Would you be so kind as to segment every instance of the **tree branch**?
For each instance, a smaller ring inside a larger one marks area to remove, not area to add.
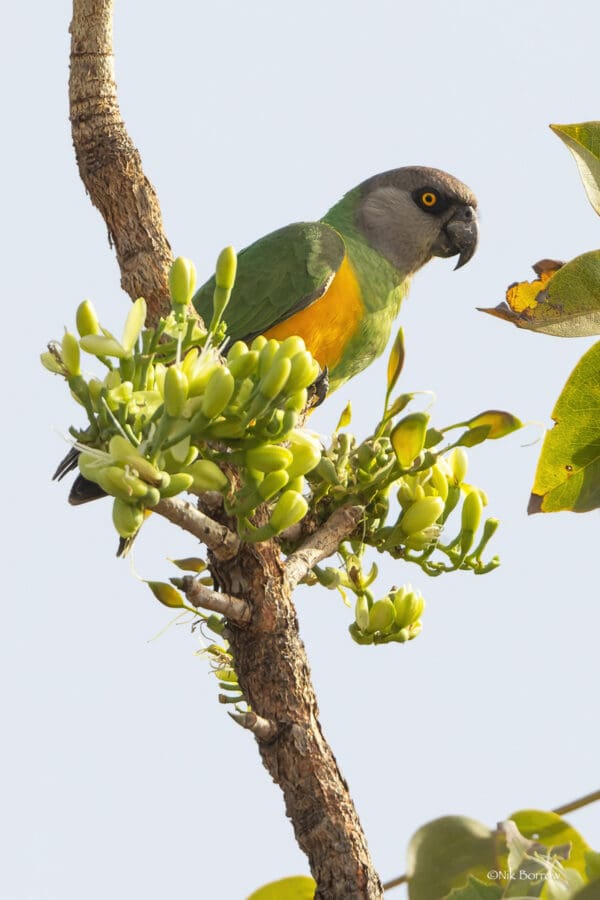
[[[181,580],[182,588],[189,602],[195,607],[199,607],[219,613],[227,617],[229,621],[242,628],[250,622],[252,612],[251,606],[244,600],[227,594],[214,591],[200,582],[193,576],[184,576]]]
[[[199,510],[187,501],[177,498],[167,498],[159,501],[157,505],[153,507],[153,512],[157,513],[196,537],[212,551],[217,559],[224,560],[232,558],[239,551],[240,541],[237,535],[224,525],[217,522]]]
[[[222,592],[203,596],[204,602],[241,603],[253,612],[247,627],[230,624],[228,631],[238,682],[257,719],[253,730],[264,765],[282,791],[299,845],[308,857],[320,900],[378,900],[383,894],[351,796],[319,724],[317,703],[291,597],[291,581],[283,569],[277,544],[273,540],[256,545],[241,543],[235,552],[223,511],[215,510],[216,523],[208,517],[198,520],[198,511],[172,500],[160,502],[155,510],[190,531],[210,546],[212,575]],[[133,298],[143,294],[149,304],[151,322],[168,310],[167,275],[172,256],[164,233],[156,194],[142,172],[140,157],[127,134],[118,109],[112,59],[112,0],[73,0],[70,107],[73,138],[80,173],[92,201],[103,215],[116,250],[124,289]],[[289,559],[292,580],[333,550],[333,528],[324,526],[321,543],[309,542]],[[264,729],[273,736],[265,740]],[[221,544],[213,538],[220,533]]]
[[[244,713],[228,713],[231,718],[238,724],[254,733],[257,739],[261,741],[270,741],[276,736],[276,728],[271,722],[256,715],[252,710]]]
[[[144,295],[148,305],[148,322],[153,323],[170,309],[167,275],[173,259],[170,246],[164,233],[159,202],[153,187],[142,171],[141,159],[124,126],[117,101],[112,42],[113,0],[74,0],[71,27],[71,46],[69,90],[72,135],[80,175],[92,202],[99,210],[108,228],[110,243],[114,244],[121,273],[121,285],[133,300]]]
[[[364,511],[362,507],[356,506],[346,506],[335,511],[330,517],[313,535],[309,536],[295,552],[289,556],[284,565],[284,572],[291,590],[310,572],[313,567],[336,551],[340,543],[354,531],[360,521]]]

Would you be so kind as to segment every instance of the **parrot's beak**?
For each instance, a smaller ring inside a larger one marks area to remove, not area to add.
[[[459,256],[455,269],[462,267],[470,260],[476,251],[478,240],[478,223],[475,209],[471,206],[461,206],[446,223],[439,235],[433,249],[433,255],[443,257]]]

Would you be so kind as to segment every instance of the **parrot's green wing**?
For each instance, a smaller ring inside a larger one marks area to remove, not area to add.
[[[228,326],[228,337],[233,340],[253,338],[305,308],[321,297],[328,289],[345,256],[344,240],[335,229],[324,222],[292,224],[264,237],[239,253],[236,279],[231,298],[223,316]],[[193,304],[208,326],[212,317],[215,282],[214,277],[199,288],[193,298]]]

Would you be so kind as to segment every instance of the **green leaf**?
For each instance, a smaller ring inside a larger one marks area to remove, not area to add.
[[[171,584],[154,581],[146,581],[147,584],[156,598],[164,605],[170,608],[186,608],[183,598],[179,592]]]
[[[387,395],[388,399],[396,384],[404,364],[405,356],[404,333],[402,327],[400,327],[396,337],[388,360],[387,373]]]
[[[587,196],[596,213],[600,215],[600,122],[594,121],[577,124],[565,125],[549,125],[553,132],[559,136],[574,156]]]
[[[506,293],[506,301],[493,308],[479,310],[510,322],[520,328],[561,337],[576,337],[600,334],[600,251],[596,250],[582,254],[564,265],[550,260],[544,260],[532,266],[540,278],[531,282],[521,282],[510,286]]]
[[[488,410],[481,413],[467,421],[457,424],[460,426],[466,426],[470,429],[473,429],[485,426],[489,428],[486,439],[495,440],[503,437],[523,427],[523,423],[515,416],[509,412],[501,410]]]
[[[531,513],[570,510],[576,512],[583,512],[600,507],[600,342],[598,342],[581,359],[571,374],[561,393],[552,413],[555,425],[546,435],[538,464],[528,510]]]
[[[127,354],[131,354],[143,327],[146,319],[147,307],[145,300],[140,297],[133,304],[128,313],[124,327],[121,343]]]
[[[584,855],[585,861],[585,870],[587,877],[590,881],[600,880],[600,853],[589,849]]]
[[[407,867],[410,900],[439,900],[455,887],[466,885],[469,874],[485,879],[487,871],[495,870],[495,835],[487,826],[470,818],[458,816],[445,816],[428,823],[420,828],[412,837],[408,848]]]
[[[342,412],[336,425],[335,432],[337,432],[343,428],[348,426],[351,422],[352,416],[352,410],[351,401],[348,401]]]
[[[265,885],[247,897],[247,900],[313,900],[316,888],[316,883],[310,876],[295,876],[293,877],[285,878]]]
[[[168,558],[171,563],[172,563],[180,569],[184,571],[189,571],[197,573],[204,571],[207,567],[206,561],[199,558],[193,557],[188,557],[186,558],[182,558],[176,559],[172,558]]]
[[[586,885],[584,888],[573,895],[572,900],[600,900],[600,886],[597,882],[593,882]]]
[[[446,896],[445,900],[495,900],[502,897],[503,893],[502,887],[495,885],[487,885],[470,875],[465,886],[461,888],[455,888]]]
[[[570,844],[570,850],[568,858],[564,862],[565,868],[574,869],[582,875],[586,873],[586,856],[589,852],[590,848],[578,831],[556,813],[538,810],[526,809],[513,814],[509,817],[516,825],[522,835],[550,849],[561,845]]]

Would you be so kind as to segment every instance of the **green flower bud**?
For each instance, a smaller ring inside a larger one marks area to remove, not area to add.
[[[172,300],[174,305],[184,306],[188,304],[193,296],[196,284],[196,270],[192,261],[184,257],[177,257],[174,261],[169,272],[169,288]]]
[[[188,472],[179,472],[171,475],[169,483],[167,486],[160,490],[160,494],[161,498],[168,498],[176,496],[191,489],[194,483],[194,476]]]
[[[124,381],[113,389],[109,391],[109,396],[110,398],[116,406],[126,406],[131,400],[133,396],[133,385],[131,381]]]
[[[233,361],[246,355],[249,351],[247,344],[241,340],[236,340],[231,346],[227,354],[227,362],[229,366]]]
[[[80,337],[92,334],[98,334],[100,331],[100,326],[92,302],[86,299],[78,307],[76,313],[76,324]]]
[[[415,623],[419,620],[425,607],[425,602],[420,591],[414,591],[410,585],[406,585],[395,591],[390,595],[394,605],[395,613],[395,623],[398,628],[402,629]]]
[[[236,380],[243,380],[252,374],[257,367],[259,355],[258,351],[247,351],[242,355],[238,356],[231,360],[228,359],[228,365],[231,372]]]
[[[283,489],[288,484],[289,478],[288,473],[283,469],[269,472],[260,482],[258,486],[258,494],[263,501],[268,501]]]
[[[216,417],[222,412],[229,402],[233,393],[235,382],[234,378],[230,371],[224,366],[219,366],[212,374],[207,384],[202,403],[201,409],[203,414],[208,420]]]
[[[441,498],[445,502],[448,496],[448,491],[449,489],[447,477],[442,467],[437,463],[431,467],[431,484]]]
[[[208,491],[216,491],[221,492],[225,490],[229,487],[229,481],[217,464],[210,460],[201,459],[191,464],[187,469],[187,473],[191,475],[193,479],[193,492],[200,493]]]
[[[163,483],[163,474],[151,462],[141,455],[139,451],[122,435],[114,435],[110,440],[108,449],[111,459],[117,463],[130,466],[145,482],[158,487]]]
[[[328,484],[334,486],[340,483],[337,471],[334,464],[330,458],[325,456],[322,456],[314,471],[318,474],[320,478]]]
[[[361,631],[367,631],[370,622],[369,607],[367,599],[365,595],[361,594],[357,598],[355,606],[355,620],[356,624]]]
[[[281,342],[279,350],[279,355],[284,355],[291,359],[298,354],[306,351],[306,346],[304,340],[299,336],[294,335],[286,338]]]
[[[287,391],[293,392],[307,387],[315,381],[319,374],[320,368],[318,363],[307,350],[298,353],[291,359],[291,369],[287,384]]]
[[[217,286],[222,289],[231,291],[234,285],[235,281],[237,266],[237,257],[233,247],[229,246],[221,251],[217,260],[216,267],[215,278]]]
[[[102,334],[89,334],[82,337],[79,343],[81,348],[86,352],[97,357],[108,357],[123,358],[128,355],[127,350],[113,337],[109,337]]]
[[[119,466],[105,466],[97,472],[95,480],[108,494],[127,501],[138,500],[145,500],[148,496],[157,503],[156,494],[149,492],[157,490],[140,478],[128,472]],[[147,505],[156,505],[152,503]]]
[[[251,350],[260,352],[267,343],[267,338],[263,335],[258,335],[252,342],[250,346]]]
[[[186,372],[189,384],[188,393],[189,397],[195,397],[203,394],[214,372],[222,367],[211,353],[207,355],[201,355],[192,368],[190,372]]]
[[[61,348],[61,357],[68,374],[71,376],[79,375],[81,371],[80,366],[80,349],[78,339],[71,333],[66,331],[63,337]]]
[[[369,633],[382,632],[386,632],[391,628],[394,623],[395,617],[395,610],[394,603],[387,597],[375,602],[370,609],[369,616],[368,625],[366,629]]]
[[[427,528],[435,523],[442,514],[444,510],[444,501],[439,497],[423,497],[423,498],[414,502],[403,514],[400,520],[400,524],[403,531],[408,536]]]
[[[288,438],[289,446],[293,456],[293,459],[287,470],[290,478],[306,474],[316,467],[321,458],[322,450],[318,441],[307,434],[299,431],[294,431]]]
[[[123,538],[131,538],[138,532],[144,520],[144,508],[140,505],[134,505],[115,497],[113,504],[112,516],[114,525],[119,535]]]
[[[445,458],[446,461],[450,468],[452,480],[458,485],[463,483],[467,473],[468,467],[468,457],[466,451],[463,447],[455,447]]]
[[[273,444],[263,444],[246,451],[246,466],[251,469],[255,469],[261,472],[267,473],[282,469],[286,469],[293,463],[293,455],[291,451],[284,447]]]
[[[131,354],[145,323],[147,308],[145,300],[140,297],[133,304],[128,314],[124,328],[121,343],[127,356]]]
[[[188,379],[185,373],[177,365],[172,365],[168,367],[165,375],[164,390],[164,396],[165,410],[169,416],[176,418],[180,416],[183,410],[188,394]]]
[[[463,505],[461,515],[461,529],[473,533],[478,529],[481,519],[483,508],[483,503],[479,491],[473,488],[466,496]]]
[[[290,479],[288,483],[288,488],[295,491],[299,493],[303,493],[305,486],[305,479],[303,475],[300,475]]]
[[[111,463],[110,457],[105,453],[101,451],[83,451],[79,454],[78,461],[79,472],[87,479],[97,483],[97,475],[100,470]]]
[[[199,351],[198,347],[192,347],[185,355],[181,363],[181,368],[189,380],[192,376],[199,357]]]
[[[296,391],[290,395],[284,404],[285,409],[294,411],[294,412],[299,413],[303,411],[307,403],[307,391],[305,387]],[[286,385],[286,393],[290,393],[290,381],[288,377],[288,381]],[[293,360],[292,362],[292,368],[293,366]]]
[[[291,490],[286,490],[280,497],[275,506],[271,515],[269,524],[274,534],[278,534],[288,528],[300,521],[306,514],[308,510],[308,504],[305,498],[296,492]]]
[[[400,466],[404,469],[408,469],[424,448],[427,426],[430,418],[426,413],[417,412],[408,415],[399,421],[390,434],[390,440]]]
[[[279,342],[275,339],[269,339],[263,346],[259,354],[259,374],[262,379],[270,370],[274,359],[280,346]]]

